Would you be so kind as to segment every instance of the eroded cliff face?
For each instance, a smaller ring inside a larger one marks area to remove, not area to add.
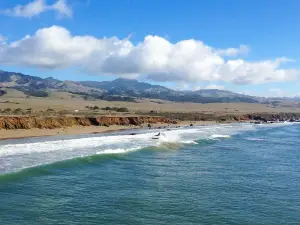
[[[29,129],[33,128],[48,129],[76,126],[109,126],[113,125],[130,126],[130,125],[137,126],[144,124],[153,124],[158,123],[173,124],[177,124],[177,119],[169,119],[164,117],[154,116],[140,116],[118,117],[110,117],[106,116],[98,117],[41,117],[27,116],[29,117],[21,116],[0,116],[0,129]],[[269,114],[249,114],[236,116],[232,115],[222,116],[215,116],[213,119],[220,122],[237,122],[258,121],[262,122],[273,121],[292,121],[299,120],[300,114],[291,113]],[[213,120],[211,117],[210,120]]]
[[[138,126],[146,123],[151,124],[157,123],[176,124],[176,121],[161,117],[136,116],[130,117],[20,117],[14,116],[16,117],[10,117],[0,116],[0,129],[29,129],[34,128],[47,129],[51,129],[64,127],[79,126],[104,126],[119,125],[126,126],[133,125]]]

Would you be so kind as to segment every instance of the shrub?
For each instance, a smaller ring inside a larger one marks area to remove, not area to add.
[[[3,113],[11,113],[13,111],[9,108],[7,108],[3,110]]]
[[[1,90],[0,88],[0,96],[2,96],[6,94],[7,92],[5,90]]]
[[[23,90],[24,94],[29,95],[27,96],[40,97],[48,97],[49,95],[49,93],[45,91],[37,90]]]
[[[21,114],[22,113],[22,109],[20,108],[18,108],[14,110],[13,113],[16,114]]]
[[[121,108],[115,107],[104,107],[106,108],[102,108],[102,110],[110,111],[123,112],[129,112],[128,108],[124,107],[119,107]]]
[[[119,108],[115,111],[120,112],[129,112],[128,108],[124,107],[120,107],[122,108]]]
[[[104,107],[106,108],[102,108],[102,110],[105,110],[110,111],[114,109],[110,107],[109,107]]]

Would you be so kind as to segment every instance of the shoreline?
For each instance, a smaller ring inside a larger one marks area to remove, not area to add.
[[[104,126],[76,126],[59,128],[49,129],[41,129],[37,128],[25,129],[16,129],[10,130],[4,129],[0,129],[0,141],[9,140],[21,139],[41,137],[62,136],[68,135],[66,136],[85,134],[93,134],[110,133],[127,130],[144,129],[148,129],[147,124],[145,124],[138,126],[129,126],[113,125],[108,127]],[[218,123],[215,121],[181,121],[176,124],[167,124],[161,123],[151,124],[151,129],[159,129],[174,128],[180,126],[180,127],[185,126],[190,126],[191,123],[195,126],[202,125],[213,125]]]

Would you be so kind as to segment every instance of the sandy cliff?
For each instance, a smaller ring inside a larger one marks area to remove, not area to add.
[[[125,126],[138,126],[144,124],[153,124],[158,123],[173,124],[177,124],[178,118],[170,117],[174,119],[169,119],[165,117],[155,116],[130,116],[124,117],[120,116],[112,117],[107,116],[97,117],[45,117],[23,116],[0,116],[0,129],[5,129],[9,130],[18,129],[30,129],[34,128],[45,129],[52,129],[65,127],[80,126],[110,126],[114,125]],[[300,115],[295,113],[290,113],[270,114],[264,113],[266,114],[249,114],[236,116],[232,115],[220,116],[208,119],[221,122],[258,121],[264,122],[271,121],[290,121],[299,120]],[[196,119],[187,118],[188,121],[196,121]],[[202,120],[208,120],[206,119],[199,119]]]
[[[24,116],[16,117],[18,116],[10,117],[0,116],[0,129],[29,129],[34,128],[47,129],[51,129],[64,127],[79,126],[106,126],[117,125],[128,126],[133,125],[137,126],[146,123],[152,124],[155,123],[160,123],[175,124],[178,123],[174,120],[161,117],[136,116],[128,117],[22,117]]]

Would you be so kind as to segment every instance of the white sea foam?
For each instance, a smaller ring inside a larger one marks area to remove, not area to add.
[[[265,139],[261,138],[246,138],[247,140],[254,141],[263,141]]]
[[[207,139],[217,139],[227,138],[238,133],[256,129],[259,126],[251,124],[237,124],[235,125],[219,125],[195,127],[182,129],[176,129],[161,131],[162,134],[158,140],[153,140],[152,137],[160,131],[158,130],[140,132],[135,135],[126,135],[122,134],[118,135],[94,136],[83,138],[77,138],[65,140],[55,140],[49,141],[49,138],[42,138],[37,141],[30,143],[25,142],[17,144],[0,144],[0,173],[17,170],[38,165],[46,164],[78,157],[99,154],[115,154],[126,153],[150,146],[165,146],[164,143],[185,144],[197,144],[196,140]],[[265,126],[274,126],[273,124],[271,125],[262,125]]]
[[[211,139],[222,138],[229,138],[232,136],[230,135],[226,135],[218,134],[214,134],[210,136]]]
[[[121,154],[134,151],[138,150],[140,148],[130,148],[126,149],[122,148],[118,148],[114,149],[108,149],[101,151],[100,151],[96,153],[97,155],[106,154]]]

